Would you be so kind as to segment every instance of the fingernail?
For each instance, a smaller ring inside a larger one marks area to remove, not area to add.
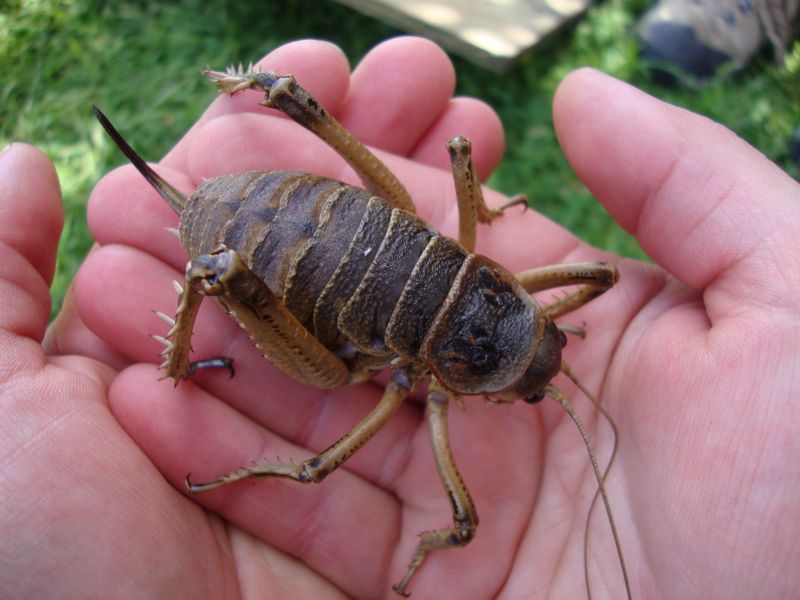
[[[13,142],[9,143],[0,151],[0,157],[1,157],[6,154],[6,152],[10,149],[13,144]]]

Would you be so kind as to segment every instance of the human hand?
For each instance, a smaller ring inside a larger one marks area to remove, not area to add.
[[[800,590],[798,535],[800,519],[795,500],[800,492],[800,472],[794,459],[800,452],[800,386],[797,295],[800,278],[800,186],[758,152],[718,124],[656,100],[596,73],[579,71],[563,83],[555,99],[554,116],[560,142],[572,166],[596,197],[666,273],[649,272],[641,265],[624,264],[613,316],[618,321],[612,354],[602,361],[603,396],[621,431],[620,463],[609,493],[627,503],[628,516],[618,516],[633,577],[642,597],[794,598]],[[605,311],[607,297],[586,311]],[[599,318],[587,316],[592,329]]]
[[[236,357],[237,378],[201,373],[190,384],[157,383],[152,363],[159,348],[145,337],[164,328],[150,311],[175,306],[168,279],[179,279],[185,257],[171,236],[158,233],[176,219],[132,169],[124,168],[104,179],[93,195],[89,221],[102,247],[87,260],[75,284],[75,305],[49,335],[48,348],[82,357],[57,357],[46,367],[38,344],[47,311],[9,312],[11,331],[27,322],[19,337],[7,337],[16,365],[26,365],[6,414],[25,417],[25,436],[8,436],[17,488],[3,530],[24,541],[26,573],[51,573],[47,581],[20,581],[69,592],[123,591],[208,595],[381,596],[403,575],[419,531],[449,524],[451,515],[434,471],[420,406],[409,402],[371,442],[323,485],[308,487],[281,481],[239,485],[188,500],[181,491],[188,470],[201,480],[262,456],[307,457],[335,440],[376,403],[382,388],[374,383],[325,392],[298,385],[268,365],[217,309],[204,310],[193,341],[197,356],[227,355]],[[733,549],[711,564],[683,559],[663,532],[693,536],[680,550],[708,557],[716,515],[696,509],[689,494],[723,493],[745,507],[764,492],[755,486],[763,469],[785,469],[767,482],[786,499],[798,486],[785,461],[760,462],[790,451],[791,414],[763,434],[756,459],[732,438],[717,442],[714,452],[737,452],[725,475],[738,471],[752,486],[734,499],[716,462],[693,463],[703,441],[696,423],[713,404],[684,388],[712,381],[664,380],[681,358],[695,368],[699,359],[676,354],[688,325],[695,325],[693,340],[701,339],[699,294],[670,281],[656,268],[623,260],[621,285],[574,317],[589,322],[589,340],[569,343],[567,358],[591,389],[597,389],[620,424],[622,450],[609,484],[635,588],[642,595],[669,595],[685,582],[710,594],[742,582],[723,581]],[[433,553],[411,584],[418,597],[575,596],[582,594],[582,527],[594,484],[578,436],[556,406],[487,406],[471,400],[465,413],[451,411],[451,432],[456,456],[482,518],[475,541],[464,549]],[[347,69],[340,54],[328,45],[306,42],[279,49],[268,58],[265,67],[292,73],[364,141],[412,160],[380,155],[407,185],[423,217],[452,235],[457,227],[450,175],[411,162],[447,166],[441,142],[458,132],[472,138],[479,172],[485,176],[499,159],[502,137],[496,117],[482,105],[468,101],[449,102],[453,71],[441,53],[418,39],[384,44],[356,71],[347,97]],[[557,98],[556,120],[564,147],[591,188],[625,224],[655,179],[658,153],[639,154],[643,141],[664,150],[676,132],[723,135],[724,146],[751,168],[749,181],[773,172],[778,197],[799,193],[759,156],[698,118],[670,108],[597,74],[583,72],[568,79]],[[160,173],[188,192],[204,177],[253,168],[301,168],[355,182],[337,157],[286,120],[254,114],[256,95],[220,99],[166,159]],[[501,219],[479,233],[479,249],[514,269],[603,256],[531,211]],[[607,530],[596,516],[591,551],[594,591],[620,589],[615,556],[607,551]],[[19,207],[40,201],[45,213],[57,202],[52,177],[36,181],[50,188],[3,190]],[[50,245],[30,242],[23,253],[45,280],[52,262],[54,222],[49,222]],[[790,372],[768,377],[765,366],[750,387],[785,384],[784,398],[792,398]],[[736,419],[725,411],[729,428],[750,419],[754,409],[740,399]],[[637,134],[655,115],[675,126]],[[779,511],[760,510],[749,523],[777,522]],[[698,150],[693,180],[701,179],[710,161]],[[762,549],[781,551],[790,565],[788,550],[773,542],[785,533],[781,528]],[[47,303],[42,284],[31,292],[31,307]],[[691,285],[698,285],[656,252],[654,256]],[[647,250],[658,250],[657,232],[640,239]],[[592,159],[592,143],[604,148],[602,165]],[[630,169],[643,176],[611,186]],[[296,141],[289,152],[275,157],[274,148],[289,148],[285,135]],[[688,470],[665,479],[666,464]],[[685,505],[692,526],[676,523]],[[792,337],[771,332],[761,344]],[[776,576],[775,590],[793,584]],[[671,403],[653,402],[669,391]],[[220,515],[199,510],[194,499]],[[38,154],[27,165],[42,168]],[[792,359],[786,341],[780,356]],[[600,426],[601,448],[609,444]]]

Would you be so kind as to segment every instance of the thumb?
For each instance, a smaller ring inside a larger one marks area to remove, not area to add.
[[[49,285],[53,277],[57,245],[63,221],[63,213],[57,176],[53,165],[45,155],[35,148],[26,144],[14,143],[0,153],[0,277],[0,331],[33,339],[38,343],[43,337],[50,311]]]
[[[691,287],[703,291],[709,319],[741,313],[744,305],[769,310],[780,307],[793,311],[800,282],[800,185],[770,161],[730,131],[708,119],[660,101],[632,87],[593,70],[583,69],[571,74],[559,87],[554,104],[554,117],[558,137],[569,160],[586,185],[625,229],[635,235],[645,252],[669,272]]]

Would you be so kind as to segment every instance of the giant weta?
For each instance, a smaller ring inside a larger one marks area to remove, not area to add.
[[[414,214],[414,204],[400,181],[291,77],[242,68],[203,72],[225,94],[255,88],[265,91],[264,106],[276,108],[316,134],[340,154],[361,177],[366,190],[307,173],[278,171],[241,173],[209,179],[187,198],[158,175],[135,153],[98,109],[94,112],[114,141],[180,218],[179,240],[190,257],[175,319],[159,314],[172,327],[164,338],[163,371],[177,383],[201,367],[233,367],[229,357],[190,361],[190,337],[202,298],[213,295],[270,361],[300,382],[327,389],[365,381],[387,366],[392,372],[382,400],[358,425],[320,454],[298,464],[262,460],[205,483],[186,482],[189,492],[198,493],[247,478],[285,477],[304,483],[318,483],[343,463],[381,428],[421,380],[429,379],[426,411],[435,463],[453,511],[453,526],[423,533],[404,578],[393,587],[402,596],[429,551],[464,546],[473,539],[479,521],[475,506],[456,466],[447,434],[448,401],[463,395],[482,395],[492,402],[537,402],[548,396],[560,402],[576,422],[588,448],[628,583],[601,475],[587,437],[565,397],[549,382],[561,370],[589,395],[560,357],[570,329],[553,321],[593,299],[618,282],[616,267],[600,262],[541,267],[515,274],[475,252],[476,222],[490,222],[520,198],[499,209],[488,209],[472,166],[470,141],[458,136],[447,142],[460,210],[458,241],[438,233]],[[561,286],[578,286],[576,290],[543,307],[529,294]]]

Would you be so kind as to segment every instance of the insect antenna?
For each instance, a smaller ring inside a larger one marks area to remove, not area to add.
[[[591,517],[598,498],[601,497],[611,529],[625,585],[628,600],[632,598],[629,578],[615,521],[605,487],[605,481],[616,457],[618,446],[618,431],[615,423],[608,413],[574,374],[569,366],[562,360],[561,370],[590,400],[601,414],[605,417],[612,429],[614,442],[611,455],[604,471],[600,471],[591,440],[571,404],[560,391],[554,385],[547,385],[546,395],[558,402],[566,411],[578,429],[588,453],[598,485],[598,488],[590,504],[584,532],[584,572],[587,596],[591,600],[591,591],[589,582],[588,563],[588,534]]]
[[[117,146],[142,175],[176,213],[180,215],[186,203],[186,197],[156,173],[136,151],[130,146],[105,115],[96,106],[92,106],[92,111],[97,119]]]

